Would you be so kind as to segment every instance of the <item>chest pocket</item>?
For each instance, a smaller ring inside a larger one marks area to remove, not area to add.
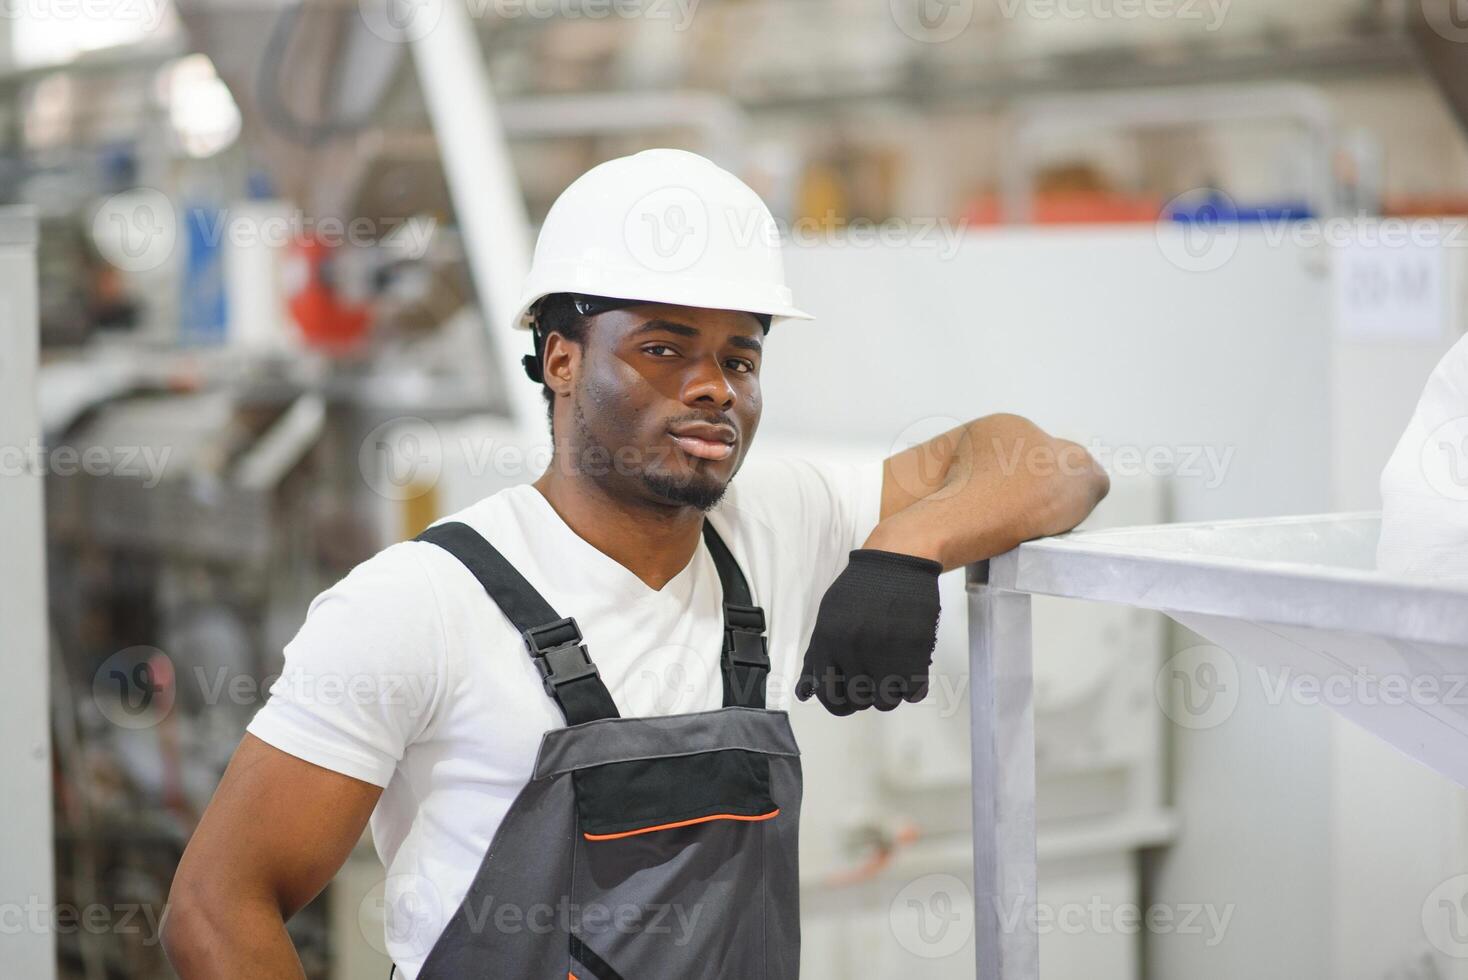
[[[778,803],[772,799],[768,756],[740,749],[724,749],[711,752],[609,763],[576,771],[573,775],[580,833],[587,841],[607,841],[718,820],[756,821],[771,819],[779,813]]]

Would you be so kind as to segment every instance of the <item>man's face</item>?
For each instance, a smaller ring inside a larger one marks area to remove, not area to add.
[[[595,315],[582,346],[563,342],[571,397],[557,402],[556,431],[570,437],[557,451],[570,451],[582,473],[615,494],[704,510],[716,503],[739,468],[757,429],[762,409],[759,375],[763,336],[758,320],[748,313],[648,303]],[[556,372],[558,357],[547,365]]]

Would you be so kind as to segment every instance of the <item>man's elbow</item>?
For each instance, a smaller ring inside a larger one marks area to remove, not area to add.
[[[1110,489],[1110,477],[1106,471],[1084,447],[1066,440],[1056,440],[1057,457],[1060,462],[1056,479],[1050,481],[1045,508],[1046,516],[1044,534],[1056,534],[1071,530],[1083,521],[1107,495]]]
[[[161,925],[161,944],[170,962],[180,974],[184,974],[184,965],[192,959],[193,950],[200,945],[203,925],[187,884],[176,877],[170,891],[165,915]]]
[[[171,888],[161,930],[161,943],[170,962],[181,977],[199,975],[212,949],[219,950],[223,936],[223,925],[227,920],[227,899],[218,888],[185,874],[176,877]]]
[[[1074,442],[1062,441],[1062,452],[1071,456],[1074,462],[1068,472],[1076,482],[1078,491],[1087,505],[1087,514],[1109,494],[1111,483],[1109,475],[1105,469],[1085,448]]]

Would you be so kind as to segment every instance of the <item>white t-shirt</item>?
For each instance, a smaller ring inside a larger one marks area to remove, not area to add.
[[[385,788],[371,819],[373,841],[386,870],[386,951],[411,980],[465,893],[506,811],[529,778],[543,733],[564,724],[517,632],[462,563],[434,544],[410,541],[387,547],[312,601],[306,621],[285,649],[285,668],[247,730],[258,738],[303,760]],[[575,616],[591,655],[622,716],[664,715],[721,707],[722,592],[715,567],[702,538],[690,563],[659,591],[576,535],[533,485],[525,484],[498,492],[445,519],[464,522],[485,536],[562,616]],[[879,519],[883,463],[821,463],[777,457],[747,460],[707,517],[739,563],[756,604],[765,610],[771,662],[766,706],[788,710],[821,597]]]

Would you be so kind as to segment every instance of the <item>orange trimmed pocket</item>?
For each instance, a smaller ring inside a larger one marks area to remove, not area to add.
[[[586,840],[609,840],[651,832],[676,828],[709,821],[718,820],[759,821],[772,818],[780,812],[777,807],[769,813],[756,815],[726,814],[714,814],[610,834],[594,834],[582,832]]]
[[[604,841],[676,829],[718,820],[755,821],[773,819],[780,811],[770,792],[769,758],[763,754],[741,749],[726,749],[694,754],[610,763],[578,770],[573,774],[580,830],[587,841]]]

